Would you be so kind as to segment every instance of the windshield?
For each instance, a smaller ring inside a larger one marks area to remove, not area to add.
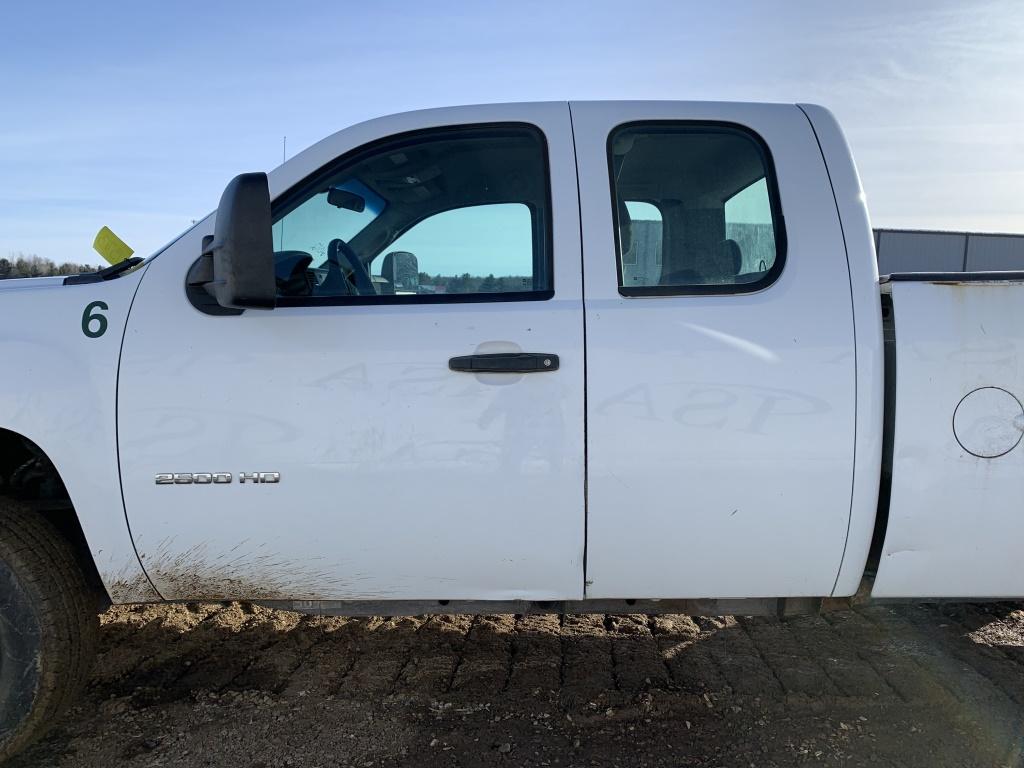
[[[279,252],[293,251],[309,253],[313,258],[313,266],[322,266],[327,258],[327,247],[331,240],[339,237],[348,242],[379,216],[387,204],[382,198],[357,179],[348,179],[327,185],[323,190],[306,200],[273,225],[273,241],[275,250]],[[340,192],[352,193],[350,196],[338,194]],[[358,205],[349,201],[358,200]],[[357,210],[345,205],[361,208]]]

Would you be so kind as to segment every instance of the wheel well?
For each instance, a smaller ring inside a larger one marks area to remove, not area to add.
[[[97,570],[75,510],[60,474],[48,456],[34,442],[15,432],[0,428],[0,496],[14,500],[45,518],[70,545],[89,587],[95,592],[100,603],[105,606],[110,604],[108,595]]]

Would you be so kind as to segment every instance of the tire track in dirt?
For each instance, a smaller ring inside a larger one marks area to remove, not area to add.
[[[450,689],[452,680],[461,661],[462,649],[475,617],[440,615],[430,617],[429,624],[418,633],[417,642],[411,650],[410,656],[394,687],[395,694],[410,695],[420,693],[432,696],[442,695]]]
[[[937,703],[946,701],[947,691],[926,674],[915,662],[874,623],[858,612],[843,612],[826,618],[839,636],[852,646],[858,648],[858,656],[873,667],[904,703],[915,702]]]
[[[791,632],[806,654],[817,662],[844,696],[888,703],[904,701],[896,689],[891,686],[879,672],[872,654],[864,652],[849,640],[824,616],[812,617],[799,617],[791,620]]]
[[[336,690],[339,695],[357,697],[380,698],[390,693],[407,663],[418,632],[428,621],[422,617],[400,617],[386,619],[372,628],[372,635],[361,639],[353,664]]]
[[[692,617],[680,615],[651,617],[660,630],[657,636],[658,649],[674,683],[684,693],[699,695],[722,692],[729,688],[720,668],[715,662],[711,650],[712,638],[721,626],[725,625],[714,620],[703,619],[699,622]]]
[[[561,617],[557,615],[528,615],[518,617],[512,641],[512,650],[508,676],[502,691],[512,695],[538,695],[543,692],[557,692],[562,688],[561,672],[562,660],[561,627]]]
[[[640,614],[606,616],[605,625],[611,634],[612,656],[614,664],[614,673],[618,690],[631,692],[642,691],[652,688],[667,688],[671,682],[669,673],[649,625],[649,616]]]
[[[747,633],[785,692],[791,694],[838,696],[847,695],[833,680],[822,663],[823,655],[819,652],[809,653],[807,645],[799,640],[797,636],[801,631],[794,622],[782,622],[757,618],[748,618],[738,620]]]
[[[515,622],[514,617],[509,615],[486,615],[477,617],[466,638],[461,654],[461,659],[452,677],[448,692],[466,694],[492,694],[501,690],[508,675],[511,651],[510,638]]]
[[[355,662],[356,651],[353,647],[354,638],[362,627],[357,620],[338,617],[313,617],[308,626],[311,643],[303,653],[297,665],[286,680],[276,686],[285,697],[312,696],[327,696],[337,689]]]
[[[611,641],[605,628],[604,619],[601,615],[565,615],[560,634],[560,648],[563,655],[561,694],[570,704],[589,701],[603,692],[616,689],[611,652]]]
[[[222,766],[460,766],[609,764],[658,766],[748,764],[895,765],[913,766],[1006,764],[1020,753],[1024,702],[1024,611],[1016,604],[874,607],[782,621],[770,618],[621,615],[530,615],[339,618],[302,616],[245,604],[189,604],[110,609],[102,618],[101,653],[83,704],[55,733],[11,768],[58,764],[64,768],[126,768],[143,765]]]

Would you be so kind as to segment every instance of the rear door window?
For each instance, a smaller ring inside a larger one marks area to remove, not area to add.
[[[775,281],[784,263],[784,239],[777,188],[767,147],[754,133],[734,125],[660,122],[617,127],[609,139],[609,162],[614,195],[620,293],[628,296],[745,293],[765,287]]]

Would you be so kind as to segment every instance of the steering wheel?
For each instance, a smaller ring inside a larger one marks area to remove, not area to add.
[[[344,265],[340,262],[343,257],[352,273],[357,295],[374,295],[375,291],[370,276],[365,267],[351,247],[338,237],[329,242],[327,259],[329,266],[329,270],[338,272],[344,280]]]

